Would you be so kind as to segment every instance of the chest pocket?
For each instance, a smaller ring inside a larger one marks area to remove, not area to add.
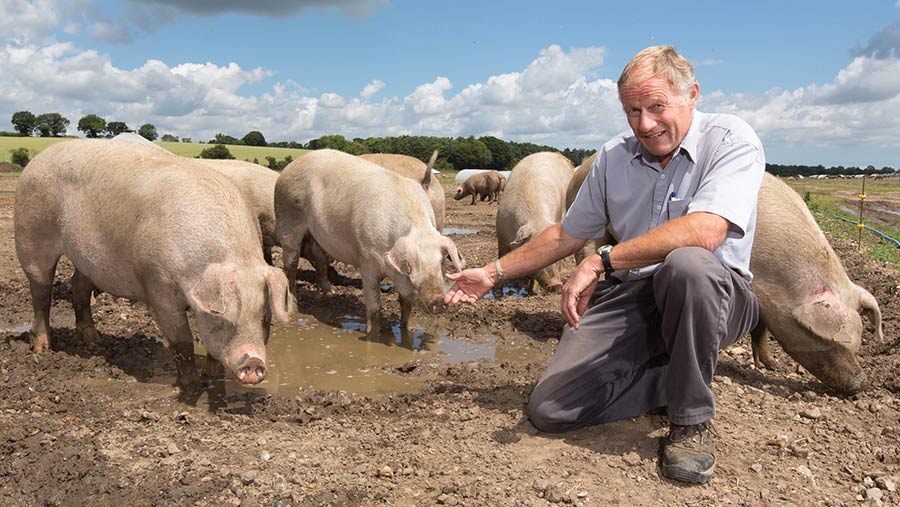
[[[668,201],[667,215],[668,221],[685,215],[691,200],[690,198],[680,199],[672,200]]]

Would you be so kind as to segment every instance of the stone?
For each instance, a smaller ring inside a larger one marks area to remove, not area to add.
[[[804,409],[800,412],[800,416],[808,419],[815,420],[819,419],[822,415],[820,409],[814,406],[811,406]]]
[[[630,466],[635,466],[640,464],[642,460],[638,453],[632,451],[627,453],[622,456],[623,461]]]

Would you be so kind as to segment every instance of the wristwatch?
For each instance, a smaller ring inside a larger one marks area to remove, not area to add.
[[[607,279],[613,274],[614,270],[612,267],[610,259],[610,253],[614,247],[611,245],[603,245],[597,249],[597,253],[600,255],[604,270],[604,274]]]

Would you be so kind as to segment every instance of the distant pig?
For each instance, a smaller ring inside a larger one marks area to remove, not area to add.
[[[773,363],[768,349],[767,330],[771,332],[788,354],[824,383],[840,391],[852,393],[864,388],[866,377],[855,356],[860,347],[863,328],[860,313],[867,314],[879,341],[883,340],[880,309],[876,300],[869,292],[851,282],[838,258],[803,201],[795,191],[777,178],[766,173],[759,194],[757,224],[750,266],[753,276],[752,288],[759,300],[760,324],[751,334],[754,360],[770,367]]]
[[[512,170],[497,211],[496,226],[498,245],[498,255],[502,256],[538,235],[551,225],[561,221],[566,211],[565,202],[567,188],[573,176],[574,167],[569,159],[558,153],[550,152],[540,152],[525,157]],[[537,284],[549,291],[559,291],[562,286],[558,264],[554,263],[534,274],[529,285],[529,292],[533,294],[537,293]]]
[[[493,170],[488,170],[473,175],[469,177],[456,189],[455,200],[461,200],[467,196],[471,196],[471,205],[475,205],[477,196],[483,201],[488,198],[490,203],[496,201],[503,186],[505,178],[497,171]]]
[[[267,374],[265,346],[272,316],[286,322],[295,307],[283,272],[263,263],[258,224],[245,201],[231,182],[192,159],[181,158],[155,148],[103,140],[71,140],[52,145],[35,156],[18,180],[14,220],[16,253],[29,281],[34,312],[31,339],[35,353],[50,347],[49,313],[55,268],[60,256],[65,255],[76,267],[71,284],[77,331],[90,346],[98,337],[91,314],[91,292],[96,289],[147,304],[171,346],[177,369],[177,384],[188,391],[199,388],[199,376],[194,363],[194,340],[185,311],[192,310],[201,343],[241,384],[255,384],[263,380]]]
[[[425,164],[421,160],[407,155],[378,153],[361,155],[362,158],[418,182],[422,181],[426,172],[431,173],[437,156],[436,149],[429,163]],[[436,229],[440,232],[445,228],[445,200],[444,191],[439,181],[435,178],[431,178],[426,193],[434,213]]]
[[[442,264],[448,254],[458,271],[465,268],[453,241],[439,233],[434,225],[432,208],[422,188],[429,185],[432,173],[427,170],[420,184],[363,159],[334,150],[322,149],[306,154],[294,161],[283,170],[276,184],[275,195],[276,226],[278,239],[282,246],[284,266],[290,286],[295,287],[300,253],[303,243],[313,240],[321,252],[313,261],[320,286],[327,283],[323,265],[329,258],[358,267],[362,278],[368,334],[380,334],[380,280],[386,276],[399,294],[401,307],[400,328],[407,331],[413,302],[418,301],[430,311],[444,310],[445,287]]]

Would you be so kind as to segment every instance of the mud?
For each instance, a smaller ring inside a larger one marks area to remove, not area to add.
[[[657,439],[665,433],[665,417],[654,414],[556,436],[537,432],[522,414],[529,392],[552,354],[562,327],[557,295],[524,296],[514,286],[484,301],[437,315],[415,312],[413,339],[405,341],[394,329],[379,340],[363,340],[354,324],[363,312],[360,283],[352,268],[337,266],[342,279],[329,298],[316,291],[310,270],[300,280],[300,320],[275,331],[269,356],[276,373],[259,389],[239,389],[225,381],[213,381],[197,399],[184,398],[173,388],[174,366],[158,330],[144,306],[100,294],[93,312],[102,338],[97,350],[86,350],[75,336],[69,290],[70,263],[61,261],[54,290],[52,352],[31,354],[26,336],[31,313],[28,285],[15,257],[12,224],[15,177],[0,178],[0,505],[365,506],[463,505],[467,506],[630,505],[896,505],[900,500],[896,487],[900,473],[900,355],[897,351],[900,272],[890,266],[865,260],[852,244],[834,243],[852,278],[875,294],[884,314],[885,343],[874,343],[866,333],[860,360],[875,385],[852,398],[828,390],[775,347],[781,371],[760,371],[753,368],[748,337],[722,353],[713,386],[717,399],[717,474],[708,486],[685,486],[661,479],[656,470]],[[447,195],[447,225],[463,232],[453,236],[470,266],[491,262],[496,256],[495,204],[456,202]],[[385,329],[400,319],[396,295],[384,293]],[[569,259],[561,265],[566,275],[575,268]],[[314,328],[328,339],[304,334]],[[320,378],[343,378],[333,384]]]

